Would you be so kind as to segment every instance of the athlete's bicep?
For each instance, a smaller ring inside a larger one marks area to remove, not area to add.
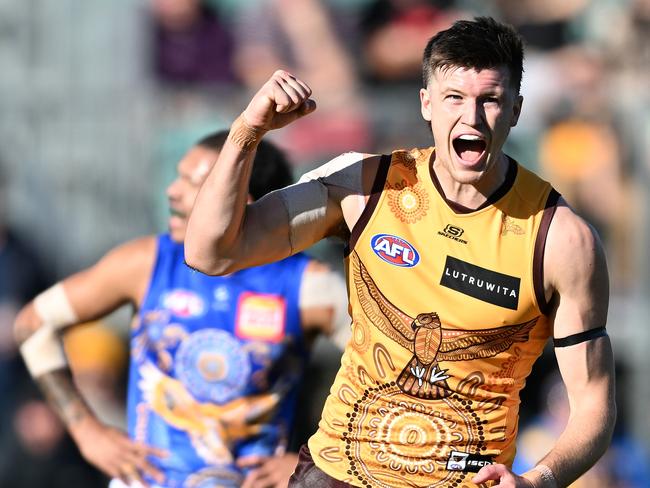
[[[561,202],[557,209],[549,230],[544,260],[544,275],[547,288],[552,289],[553,317],[553,337],[559,340],[594,329],[606,326],[609,298],[609,284],[605,254],[596,232],[570,209],[565,203]]]
[[[605,329],[607,317],[609,290],[606,262],[603,249],[596,233],[566,205],[560,205],[549,230],[545,260],[545,274],[554,291],[552,316],[553,322],[553,339],[559,367],[571,401],[582,405],[589,400],[601,405],[611,404],[614,384],[613,373],[613,358],[610,342]]]
[[[342,226],[353,224],[358,216],[363,210],[363,200],[364,187],[362,169],[368,156],[358,153],[346,153],[303,175],[298,182],[285,188],[270,193],[258,201],[248,205],[245,215],[240,249],[230,261],[224,272],[229,272],[246,267],[275,261],[305,249],[326,237],[339,234]],[[348,202],[355,199],[362,203],[355,207]]]
[[[308,181],[294,184],[288,187],[271,192],[248,206],[244,222],[242,249],[239,260],[232,264],[236,269],[273,262],[298,252],[325,238],[340,219],[340,207],[325,185],[318,181]]]
[[[94,265],[65,279],[62,284],[67,299],[79,322],[84,322],[95,319],[113,311],[122,305],[129,302],[139,305],[147,287],[156,253],[156,241],[154,237],[146,237],[126,243],[111,250]]]

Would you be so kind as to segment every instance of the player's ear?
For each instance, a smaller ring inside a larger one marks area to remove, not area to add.
[[[513,110],[510,127],[515,127],[518,121],[521,111],[523,103],[523,96],[519,95],[518,95],[515,100],[514,104],[513,105]]]
[[[421,88],[420,92],[421,112],[423,119],[429,122],[432,120],[431,111],[431,102],[429,93],[427,88]]]

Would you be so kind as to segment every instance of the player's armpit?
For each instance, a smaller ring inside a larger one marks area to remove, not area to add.
[[[328,335],[334,344],[342,350],[348,342],[350,335],[350,317],[348,311],[348,300],[347,291],[344,279],[337,273],[325,265],[316,261],[311,261],[303,274],[300,288],[299,303],[302,325],[305,330],[313,330]]]

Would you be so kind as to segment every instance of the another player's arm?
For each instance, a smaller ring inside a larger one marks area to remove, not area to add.
[[[185,245],[185,257],[188,265],[208,274],[226,274],[238,269],[281,259],[315,242],[333,231],[341,219],[340,206],[333,195],[328,195],[325,204],[325,220],[318,223],[309,237],[298,246],[291,241],[290,221],[285,204],[278,192],[274,192],[247,206],[248,187],[255,148],[266,132],[283,127],[314,110],[316,104],[310,98],[311,90],[301,81],[284,71],[277,71],[255,95],[242,115],[233,123],[230,134],[197,197],[189,220]]]
[[[101,424],[89,407],[75,384],[62,347],[61,336],[70,327],[104,316],[126,303],[139,304],[145,292],[155,256],[155,238],[147,237],[127,243],[112,250],[95,265],[66,279],[47,290],[25,306],[17,316],[14,327],[17,341],[29,370],[50,404],[64,423],[86,459],[111,476],[123,478],[139,478],[137,471],[125,473],[127,465],[150,473],[153,477],[161,475],[146,462],[145,456],[154,452],[142,446],[135,445],[122,433]]]

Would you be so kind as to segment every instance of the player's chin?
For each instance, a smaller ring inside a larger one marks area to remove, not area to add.
[[[184,240],[186,232],[186,223],[171,222],[170,220],[169,225],[169,233],[172,240],[181,244]]]

